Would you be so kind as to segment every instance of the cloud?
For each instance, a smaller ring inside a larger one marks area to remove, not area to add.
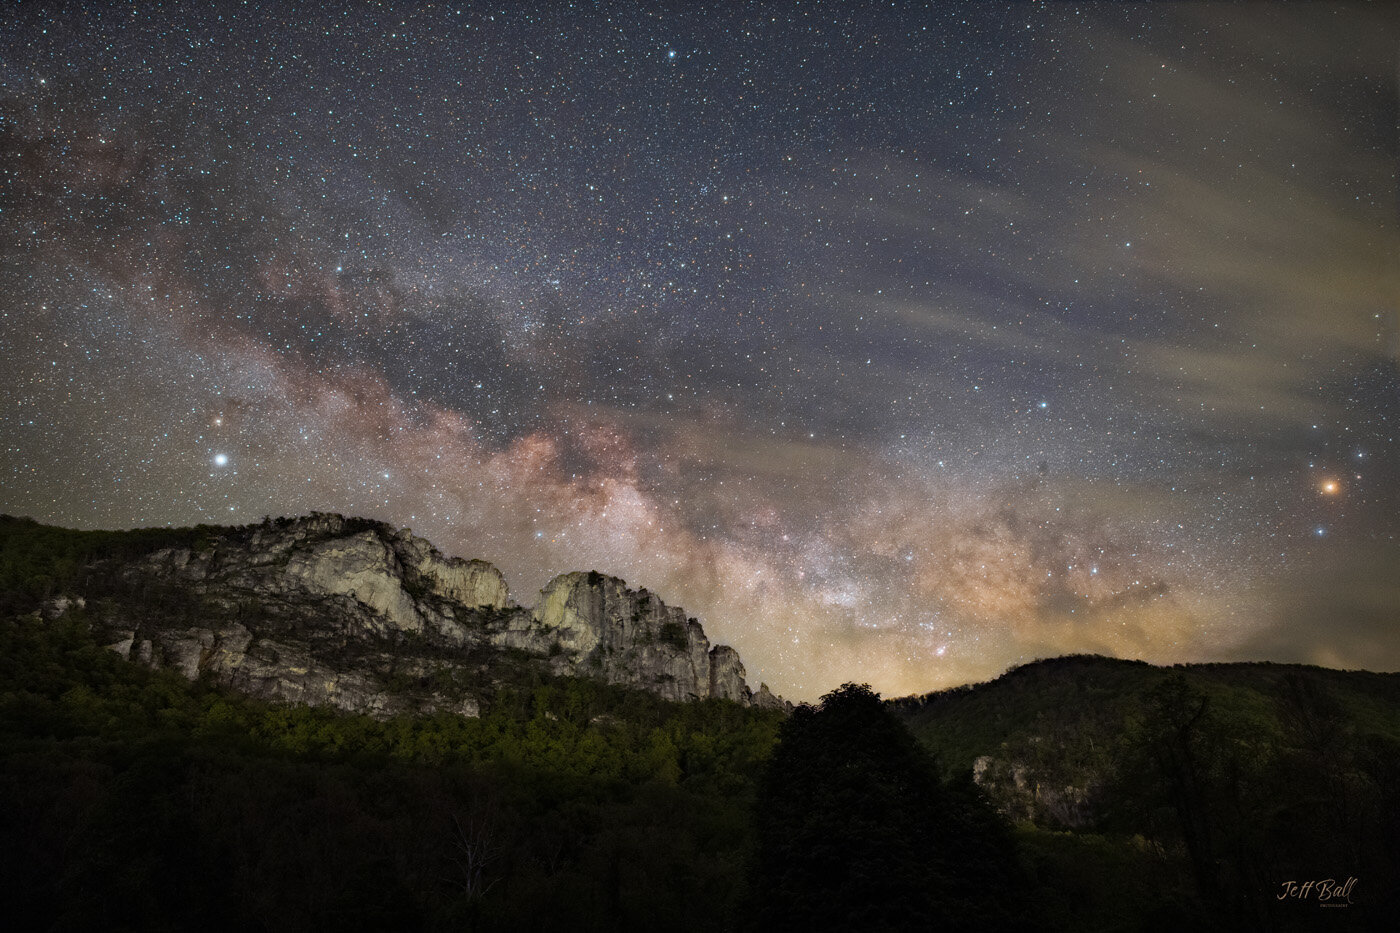
[[[1395,579],[1394,568],[1400,565],[1400,549],[1389,543],[1360,554],[1351,551],[1338,558],[1322,558],[1271,588],[1266,595],[1269,610],[1265,615],[1267,621],[1249,635],[1237,651],[1239,658],[1266,658],[1338,668],[1383,671],[1400,671],[1400,642],[1394,636],[1400,625],[1400,580]]]

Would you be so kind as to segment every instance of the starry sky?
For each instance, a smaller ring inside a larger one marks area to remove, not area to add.
[[[801,700],[853,679],[895,696],[980,680],[1037,657],[1085,651],[1164,662],[1267,659],[1382,670],[1400,669],[1400,240],[1396,219],[1398,11],[1378,5],[770,4],[24,4],[9,7],[0,34],[0,511],[78,528],[245,522],[321,509],[409,526],[449,553],[495,562],[523,605],[557,572],[596,568],[657,592],[742,653],[752,681]]]

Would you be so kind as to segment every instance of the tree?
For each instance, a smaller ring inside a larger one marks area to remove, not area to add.
[[[868,685],[847,684],[825,696],[817,707],[800,706],[780,731],[780,740],[762,782],[756,818],[759,846],[753,903],[755,927],[774,930],[849,929],[916,930],[972,928],[1003,929],[1011,924],[1015,863],[1005,831],[980,801],[967,793],[952,793],[940,783],[932,761]]]

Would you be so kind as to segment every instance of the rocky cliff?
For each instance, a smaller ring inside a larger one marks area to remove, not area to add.
[[[97,582],[85,593],[67,594],[46,607],[51,616],[81,607],[114,650],[140,663],[177,669],[190,678],[206,676],[256,696],[378,714],[444,710],[477,716],[495,691],[534,673],[583,676],[650,691],[670,700],[721,698],[747,705],[784,706],[765,686],[751,692],[738,653],[726,646],[711,646],[699,622],[644,590],[632,590],[620,579],[593,573],[566,573],[548,583],[531,609],[513,603],[501,573],[487,562],[445,557],[424,539],[380,523],[325,513],[240,528],[200,528],[192,540],[95,559],[86,577]]]

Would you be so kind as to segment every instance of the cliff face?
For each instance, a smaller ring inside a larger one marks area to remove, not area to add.
[[[531,617],[531,625],[507,644],[539,653],[544,638],[552,652],[557,644],[573,665],[613,683],[643,686],[671,700],[712,697],[768,707],[783,705],[764,686],[754,695],[745,681],[745,670],[737,652],[725,645],[711,646],[699,622],[677,607],[670,607],[645,589],[633,591],[621,580],[596,573],[573,573],[557,576],[542,591]]]
[[[630,590],[622,580],[593,573],[569,573],[550,581],[531,610],[512,603],[502,574],[487,562],[444,557],[427,541],[377,522],[315,514],[246,528],[215,530],[190,547],[169,547],[106,562],[100,573],[121,579],[118,597],[106,596],[86,609],[115,651],[141,663],[178,669],[188,677],[208,676],[256,696],[376,714],[444,710],[475,716],[501,685],[530,669],[599,679],[647,690],[676,701],[720,697],[748,705],[783,706],[764,686],[752,693],[737,653],[726,646],[711,646],[698,622],[644,590]]]

